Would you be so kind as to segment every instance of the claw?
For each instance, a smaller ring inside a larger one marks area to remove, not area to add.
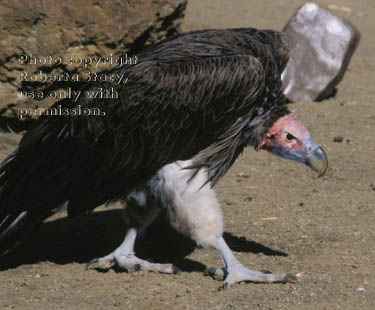
[[[139,264],[135,264],[134,268],[135,272],[137,272],[141,270],[141,265]]]
[[[215,274],[217,269],[218,268],[213,268],[213,267],[211,268],[206,268],[204,271],[204,276],[211,276]]]
[[[173,265],[172,267],[173,269],[173,273],[176,274],[180,274],[181,272],[179,268],[177,266]]]
[[[272,272],[268,270],[260,270],[260,272],[262,272],[264,274],[272,274]]]
[[[285,283],[294,283],[298,282],[298,277],[296,275],[288,273],[289,274],[286,274],[282,282]]]
[[[99,260],[98,258],[95,258],[91,260],[86,264],[86,270],[88,270],[91,265],[96,264],[97,264]]]
[[[92,264],[97,264],[97,269],[102,270],[107,270],[113,267],[116,267],[123,270],[127,270],[128,274],[142,270],[147,270],[155,272],[171,274],[179,274],[179,269],[171,264],[159,264],[150,262],[139,258],[135,256],[134,248],[134,244],[136,239],[137,234],[137,230],[134,228],[129,228],[127,232],[124,240],[122,244],[116,249],[111,253],[103,257],[92,259],[86,266],[87,270]]]
[[[210,276],[214,279],[219,281],[223,281],[226,278],[227,274],[226,270],[223,268],[206,268],[204,272],[204,276]]]

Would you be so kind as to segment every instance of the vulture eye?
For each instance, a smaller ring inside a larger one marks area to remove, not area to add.
[[[285,141],[288,142],[292,142],[293,140],[297,140],[296,139],[292,134],[288,133],[285,135]]]

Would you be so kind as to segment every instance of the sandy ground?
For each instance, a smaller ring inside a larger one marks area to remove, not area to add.
[[[303,273],[298,284],[240,284],[226,290],[218,290],[222,283],[202,275],[205,267],[222,266],[216,253],[198,249],[184,258],[178,257],[177,251],[185,255],[181,240],[168,240],[167,231],[159,238],[160,242],[146,240],[138,247],[144,256],[174,262],[183,272],[179,275],[162,275],[143,271],[130,274],[116,270],[101,272],[94,270],[85,271],[85,263],[91,258],[103,255],[115,248],[122,238],[124,230],[118,210],[102,209],[89,216],[72,219],[54,219],[43,225],[15,255],[0,264],[0,309],[11,309],[205,309],[375,309],[375,166],[374,157],[375,135],[375,89],[372,84],[375,80],[373,53],[375,42],[374,20],[375,4],[373,0],[331,0],[317,2],[326,8],[330,5],[336,14],[350,20],[362,33],[362,40],[335,98],[316,103],[309,102],[294,104],[291,108],[310,130],[313,137],[326,149],[330,162],[330,167],[325,177],[317,179],[315,174],[304,166],[277,158],[265,152],[246,151],[216,188],[225,216],[225,237],[241,262],[252,269],[266,269],[276,272]],[[298,0],[205,0],[190,0],[184,30],[208,28],[245,27],[280,29],[302,2]],[[13,149],[18,137],[8,134],[1,136],[0,150],[2,158]],[[241,178],[236,175],[241,172],[249,174],[249,178]],[[344,137],[341,143],[333,142],[336,136]],[[184,243],[187,250],[192,246]]]

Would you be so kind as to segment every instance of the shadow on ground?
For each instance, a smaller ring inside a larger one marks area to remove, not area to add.
[[[44,223],[41,227],[28,238],[15,252],[0,258],[0,270],[4,270],[24,264],[32,264],[44,261],[49,261],[59,264],[68,264],[73,262],[86,263],[93,258],[106,255],[114,250],[122,241],[125,235],[126,229],[119,208],[110,210],[100,211],[72,218],[65,217]],[[185,257],[195,249],[195,243],[191,240],[176,231],[168,224],[166,219],[160,218],[156,223],[152,225],[136,244],[136,250],[137,256],[162,263],[174,263],[183,271],[204,271],[207,266]],[[226,232],[224,238],[235,252],[260,253],[273,256],[287,256],[285,252],[276,251],[253,241],[248,240],[244,237],[238,237]]]

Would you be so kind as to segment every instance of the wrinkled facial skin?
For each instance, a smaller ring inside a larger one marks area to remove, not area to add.
[[[307,130],[300,121],[295,118],[291,113],[278,119],[263,138],[257,148],[258,149],[265,149],[281,157],[297,161],[305,164],[319,173],[319,176],[323,176],[327,170],[328,162],[326,155],[323,149],[318,145],[314,141]]]

